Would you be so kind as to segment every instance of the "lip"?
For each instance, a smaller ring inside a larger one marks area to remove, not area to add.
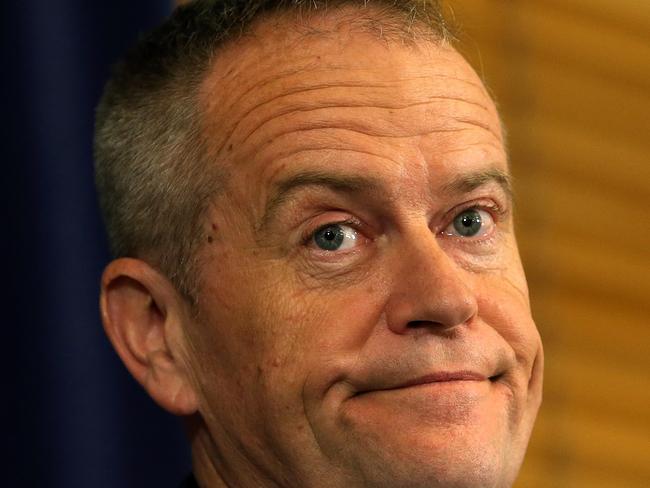
[[[390,389],[404,388],[421,385],[435,383],[464,382],[479,382],[491,380],[491,378],[483,374],[472,371],[450,371],[452,372],[443,371],[430,374],[407,381]]]
[[[364,389],[356,392],[354,396],[375,392],[387,391],[405,389],[425,385],[439,385],[441,386],[474,382],[494,382],[498,380],[501,375],[497,374],[493,376],[488,376],[481,373],[469,370],[461,370],[459,371],[442,371],[429,374],[414,378],[401,383],[380,388],[376,388]]]

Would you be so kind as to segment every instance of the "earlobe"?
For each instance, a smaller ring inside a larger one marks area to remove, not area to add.
[[[142,260],[122,258],[109,263],[102,277],[100,305],[104,328],[113,346],[129,371],[159,405],[176,415],[189,415],[195,412],[197,407],[196,396],[187,374],[182,341],[182,330],[186,316],[183,300],[165,277]]]

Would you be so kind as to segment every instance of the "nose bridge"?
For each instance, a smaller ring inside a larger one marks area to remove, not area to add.
[[[438,238],[427,229],[401,236],[399,245],[395,246],[393,260],[393,276],[391,296],[387,304],[386,314],[389,328],[397,333],[406,333],[411,330],[429,327],[436,329],[448,329],[467,323],[477,312],[477,301],[470,282],[471,276],[463,268],[459,266],[440,244]]]

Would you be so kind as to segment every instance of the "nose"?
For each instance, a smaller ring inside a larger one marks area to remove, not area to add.
[[[467,323],[476,316],[478,307],[476,296],[469,281],[472,277],[469,272],[463,269],[442,247],[437,237],[427,230],[427,234],[395,251],[394,259],[392,290],[386,308],[386,317],[389,329],[398,334],[414,333],[427,329],[431,331],[446,331]]]

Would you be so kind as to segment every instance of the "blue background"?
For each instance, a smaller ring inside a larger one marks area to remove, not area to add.
[[[127,373],[103,334],[98,313],[98,285],[101,271],[109,258],[94,191],[92,155],[93,112],[111,66],[143,31],[152,27],[171,11],[170,2],[149,0],[104,2],[24,0],[1,2],[2,70],[2,95],[5,118],[3,134],[2,191],[2,314],[4,378],[8,383],[3,395],[3,461],[6,465],[0,486],[77,487],[175,487],[190,469],[189,451],[178,420],[159,409]]]

